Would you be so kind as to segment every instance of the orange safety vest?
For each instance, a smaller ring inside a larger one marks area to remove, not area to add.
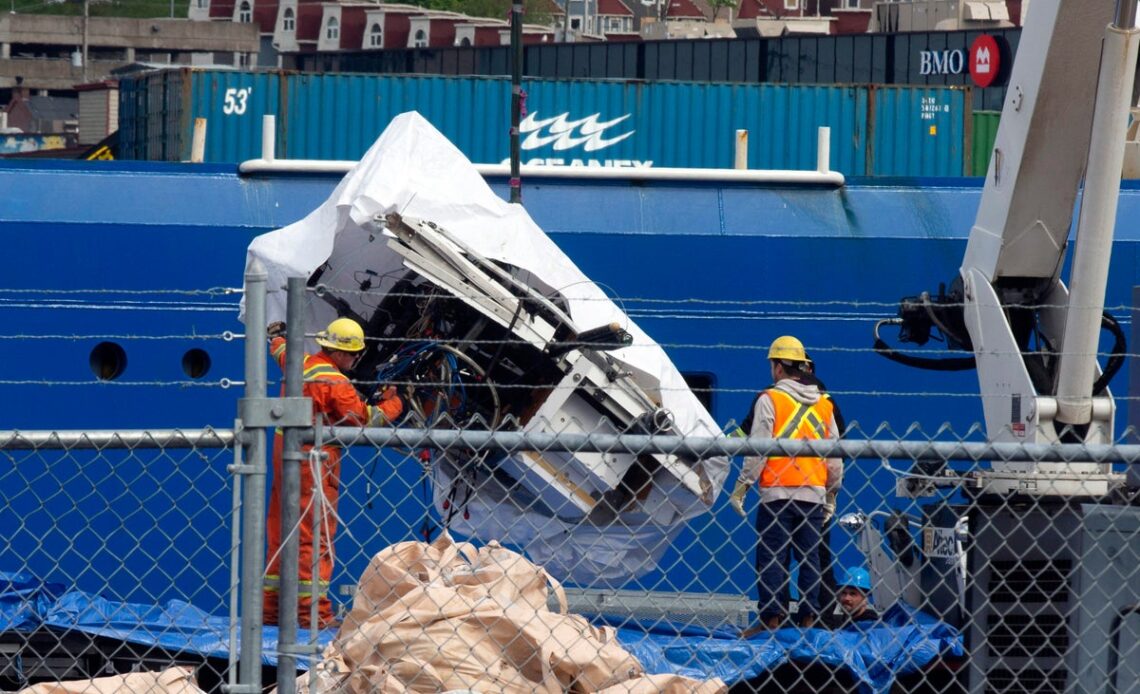
[[[772,438],[783,438],[801,440],[821,440],[829,437],[829,425],[832,420],[834,409],[832,401],[824,395],[814,404],[809,406],[800,402],[786,392],[771,387],[765,391],[773,402],[775,412]],[[800,487],[805,486],[826,487],[828,473],[826,461],[823,457],[768,457],[759,481],[761,487]]]

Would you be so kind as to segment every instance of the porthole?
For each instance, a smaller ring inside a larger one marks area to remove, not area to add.
[[[183,371],[189,378],[198,379],[206,376],[210,369],[211,365],[211,360],[209,354],[201,349],[195,348],[187,351],[182,358],[182,367]]]
[[[127,365],[127,357],[123,348],[118,344],[111,342],[101,342],[92,349],[89,358],[89,364],[92,372],[99,380],[106,381],[115,380],[123,374]]]
[[[713,412],[714,406],[713,397],[716,389],[715,382],[715,377],[712,373],[704,372],[683,372],[682,376],[686,383],[700,402],[710,414]]]

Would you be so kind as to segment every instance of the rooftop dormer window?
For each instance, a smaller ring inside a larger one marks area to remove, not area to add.
[[[336,18],[330,16],[326,28],[326,38],[329,40],[339,40],[339,24]]]
[[[243,0],[239,6],[238,21],[240,23],[250,23],[252,20],[252,6],[247,0]]]
[[[283,30],[287,32],[291,32],[295,31],[295,16],[292,8],[286,8],[283,13],[282,26]]]
[[[383,31],[381,25],[378,23],[373,23],[370,28],[369,33],[369,46],[376,48],[383,46]]]

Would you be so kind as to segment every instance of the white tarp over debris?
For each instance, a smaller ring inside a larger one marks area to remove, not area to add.
[[[629,346],[608,352],[672,417],[673,432],[684,435],[714,436],[721,432],[664,352],[620,310],[535,224],[522,206],[509,204],[496,195],[460,151],[417,113],[405,113],[396,118],[323,205],[298,222],[255,239],[248,248],[247,264],[257,257],[269,274],[268,320],[284,320],[286,277],[319,275],[319,284],[338,294],[359,313],[375,313],[377,302],[405,269],[403,258],[389,246],[392,235],[377,224],[389,213],[432,222],[474,252],[524,271],[565,298],[568,314],[582,329],[617,323],[633,338]],[[649,492],[608,524],[572,522],[535,511],[532,506],[513,502],[502,487],[486,484],[465,489],[466,513],[450,514],[450,531],[485,541],[496,540],[524,548],[531,559],[562,579],[584,584],[616,584],[651,570],[685,521],[706,511],[727,477],[728,460],[719,457],[694,463],[707,487],[703,500],[663,470],[656,470]],[[305,332],[311,335],[337,316],[338,310],[328,301],[309,301]],[[441,511],[454,481],[438,466],[434,474],[436,508]],[[384,538],[391,543],[405,538]]]

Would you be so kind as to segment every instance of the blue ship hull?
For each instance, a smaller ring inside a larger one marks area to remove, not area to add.
[[[957,437],[983,438],[970,427],[983,419],[975,374],[914,371],[888,361],[870,350],[875,320],[892,315],[899,297],[933,289],[955,277],[980,196],[980,180],[854,181],[843,189],[714,184],[591,182],[525,180],[524,201],[533,218],[586,274],[608,290],[688,375],[704,376],[712,384],[711,411],[719,423],[740,419],[768,376],[762,345],[784,333],[802,338],[858,436],[902,437],[915,424],[926,439],[948,424]],[[297,220],[326,200],[338,176],[241,177],[233,167],[138,163],[87,165],[16,161],[0,163],[0,222],[9,258],[0,304],[8,336],[0,342],[3,428],[40,430],[232,427],[241,387],[243,353],[237,301],[247,246],[255,236]],[[124,600],[151,602],[180,597],[216,614],[226,610],[230,529],[229,452],[18,455],[0,463],[0,527],[8,529],[0,566]],[[349,529],[338,538],[337,585],[352,585],[372,553],[391,542],[413,538],[425,511],[418,466],[394,453],[374,464],[365,456],[345,468],[340,514]],[[676,538],[660,569],[626,586],[675,591],[748,593],[754,590],[754,530],[730,511],[722,494],[712,513],[693,522]],[[1140,189],[1123,190],[1106,303],[1127,326],[1140,242]],[[880,508],[893,494],[896,478],[877,461],[851,462],[840,510]],[[121,346],[127,363],[119,379],[102,383],[92,373],[91,352],[102,341]],[[183,359],[191,348],[206,351],[209,371],[197,380],[184,373]],[[1117,431],[1123,430],[1131,400],[1119,402]],[[1128,365],[1114,384],[1118,397],[1127,391]],[[506,198],[505,180],[492,185]]]

